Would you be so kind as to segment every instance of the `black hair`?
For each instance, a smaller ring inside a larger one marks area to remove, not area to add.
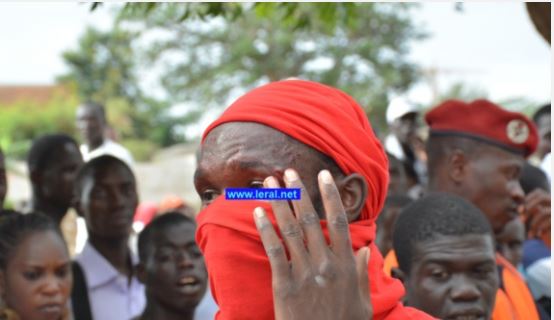
[[[387,208],[392,207],[398,207],[403,208],[410,204],[414,202],[414,200],[406,194],[394,193],[396,194],[391,194],[386,197],[384,206],[382,210],[377,219],[377,225],[381,225],[385,220],[386,216],[388,212]]]
[[[80,106],[93,110],[94,110],[95,113],[99,115],[101,120],[105,123],[107,122],[106,111],[105,113],[105,108],[102,104],[95,102],[91,101],[87,101]]]
[[[61,240],[65,242],[58,226],[50,217],[40,213],[33,213],[23,214],[19,212],[11,210],[4,210],[0,215],[0,269],[5,270],[10,259],[14,253],[15,250],[28,235],[38,232],[53,231],[59,236]]]
[[[41,171],[45,169],[53,158],[59,155],[57,151],[68,143],[74,145],[78,151],[79,149],[77,142],[71,137],[65,134],[46,134],[34,140],[28,154],[27,161],[28,168],[30,172],[37,171]]]
[[[83,165],[78,172],[74,183],[75,195],[80,195],[82,191],[85,182],[88,177],[94,176],[97,171],[101,170],[113,165],[119,165],[125,167],[135,181],[135,177],[133,172],[130,168],[125,162],[118,158],[110,155],[102,155],[94,158]]]
[[[522,168],[521,174],[519,180],[522,188],[525,194],[527,194],[534,190],[538,188],[546,191],[550,191],[550,184],[547,176],[543,170],[534,166],[527,162],[525,162]]]
[[[532,118],[534,123],[538,125],[539,122],[542,117],[546,115],[550,115],[551,113],[551,104],[549,103],[542,106],[534,113]]]
[[[188,223],[196,225],[195,221],[190,218],[186,216],[182,213],[177,211],[170,211],[153,219],[141,232],[138,237],[138,250],[139,258],[141,262],[146,262],[148,255],[148,247],[152,240],[152,237],[156,232],[163,231],[169,227],[174,226],[180,224]]]
[[[472,234],[482,235],[484,234],[492,236],[492,230],[488,221],[482,212],[478,208],[468,201],[454,194],[442,193],[430,193],[416,201],[402,210],[396,222],[393,235],[393,245],[398,261],[400,269],[406,273],[410,272],[412,257],[412,251],[416,243],[431,241],[441,236],[462,236]]]

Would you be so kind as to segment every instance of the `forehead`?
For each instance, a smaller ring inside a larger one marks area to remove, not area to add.
[[[157,229],[152,234],[151,240],[151,244],[155,247],[159,247],[165,245],[171,245],[180,246],[192,243],[195,243],[195,235],[196,227],[194,223],[187,221],[183,221],[172,225]]]
[[[422,242],[413,243],[413,252],[412,259],[414,264],[424,265],[428,263],[436,263],[461,267],[477,263],[491,262],[495,262],[495,250],[492,236],[487,234],[470,234],[461,236],[449,236],[441,235],[434,239]]]
[[[46,264],[50,261],[65,261],[69,259],[68,253],[65,244],[58,234],[53,231],[42,231],[38,232],[34,232],[25,236],[12,254],[12,258],[8,260],[15,265],[42,265]]]
[[[95,169],[92,175],[89,175],[88,181],[94,186],[107,185],[121,184],[128,183],[134,183],[135,181],[134,177],[130,170],[122,164],[118,163],[111,163],[109,164]]]
[[[235,165],[242,167],[252,167],[270,165],[285,166],[289,166],[301,157],[309,156],[314,153],[305,152],[310,148],[306,146],[277,130],[261,124],[249,122],[229,122],[221,125],[212,130],[207,136],[202,146],[199,159],[199,167],[200,171],[222,165],[224,166]]]
[[[49,153],[49,159],[47,159],[48,165],[44,167],[44,171],[52,168],[57,168],[62,167],[66,165],[77,165],[83,162],[81,154],[76,145],[69,142],[63,143],[65,144],[57,146],[54,151]]]

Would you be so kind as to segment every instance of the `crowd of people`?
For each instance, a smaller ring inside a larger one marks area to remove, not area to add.
[[[385,116],[390,132],[385,137],[377,137],[366,114],[353,98],[337,89],[311,81],[289,79],[262,85],[239,98],[205,129],[198,151],[194,184],[202,205],[199,213],[174,196],[155,207],[139,204],[133,156],[111,136],[104,106],[88,101],[77,108],[76,121],[83,143],[80,147],[74,138],[57,132],[35,138],[26,160],[33,194],[26,208],[3,209],[0,218],[0,319],[40,320],[223,319],[452,319],[535,320],[550,319],[550,104],[538,109],[532,119],[486,100],[467,101],[447,100],[429,109],[421,123],[422,110],[404,97],[392,99]],[[301,200],[283,201],[227,200],[224,195],[227,188],[281,188],[300,188]],[[0,152],[0,204],[2,208],[8,186],[4,155]]]

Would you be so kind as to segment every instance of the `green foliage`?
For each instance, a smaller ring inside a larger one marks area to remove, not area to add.
[[[136,33],[123,30],[116,27],[112,30],[105,32],[89,27],[80,39],[78,49],[64,52],[63,58],[70,70],[67,74],[60,76],[57,81],[76,87],[81,102],[89,100],[100,102],[105,105],[110,123],[124,139],[137,139],[148,140],[160,146],[165,146],[183,141],[183,137],[176,134],[174,128],[176,120],[168,115],[169,104],[165,101],[159,101],[145,94],[138,84],[137,70],[139,62],[139,55],[131,44],[137,37]]]
[[[393,91],[405,92],[418,77],[418,68],[406,59],[410,43],[423,37],[422,31],[410,21],[409,15],[412,4],[357,3],[180,3],[135,3],[127,5],[121,10],[118,21],[122,27],[129,23],[136,30],[141,30],[141,36],[147,37],[150,32],[165,32],[163,36],[144,47],[149,65],[155,63],[163,67],[162,82],[174,102],[191,101],[205,109],[212,107],[224,107],[237,94],[260,84],[289,77],[297,77],[322,82],[342,89],[354,96],[374,116],[383,119],[387,101],[387,94]]]
[[[157,150],[159,149],[159,146],[151,141],[134,139],[126,139],[121,141],[121,144],[129,150],[133,156],[135,160],[140,162],[149,161]]]
[[[60,132],[75,136],[75,108],[77,104],[77,99],[76,95],[69,93],[60,93],[55,95],[51,100],[43,104],[36,102],[23,100],[11,105],[0,105],[0,136],[2,139],[0,142],[2,148],[8,157],[24,159],[33,139],[43,134],[49,133]]]

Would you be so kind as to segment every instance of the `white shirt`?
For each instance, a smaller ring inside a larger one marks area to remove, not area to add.
[[[133,158],[129,151],[125,148],[119,144],[109,139],[105,139],[103,143],[98,147],[91,151],[89,151],[89,146],[85,144],[80,145],[80,149],[81,153],[85,162],[87,162],[94,158],[104,155],[110,155],[115,157],[123,161],[131,168],[133,167],[134,163]]]
[[[98,320],[129,320],[141,315],[146,305],[146,300],[144,286],[134,276],[129,283],[127,276],[120,273],[87,241],[81,254],[75,258],[83,270],[87,284],[90,306],[93,319]],[[134,265],[138,263],[138,258],[132,254],[132,262]]]

